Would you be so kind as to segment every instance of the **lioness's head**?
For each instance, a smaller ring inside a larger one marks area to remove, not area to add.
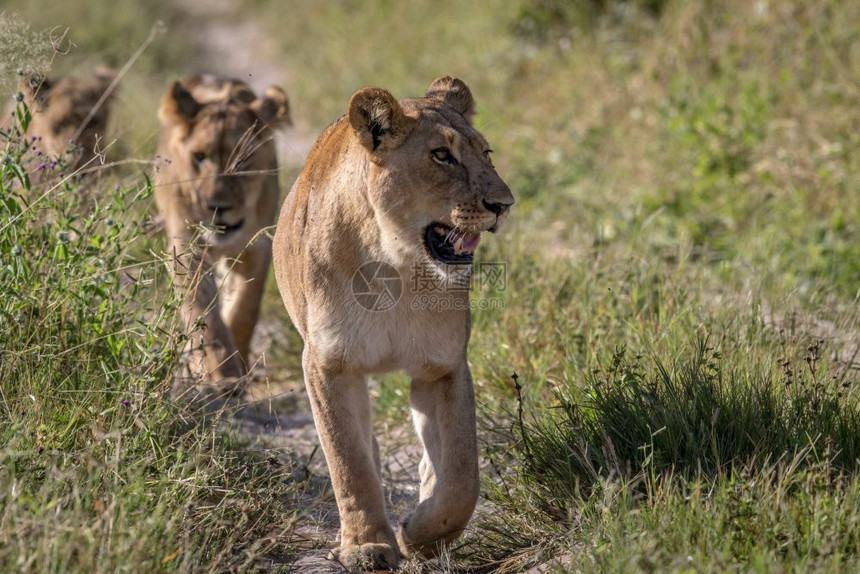
[[[392,256],[401,260],[410,257],[426,261],[443,270],[448,265],[471,263],[483,231],[495,232],[501,227],[514,201],[511,191],[497,173],[491,159],[491,148],[484,138],[472,125],[475,103],[470,90],[462,80],[443,76],[431,84],[424,98],[397,101],[388,91],[377,88],[366,88],[354,94],[349,103],[348,120],[356,137],[368,156],[368,185],[370,200]]]
[[[105,148],[104,138],[113,94],[107,92],[116,77],[116,71],[101,67],[89,78],[64,77],[52,79],[37,73],[24,76],[19,80],[19,88],[31,112],[32,118],[28,130],[28,136],[39,138],[35,143],[35,147],[50,156],[63,156],[71,168],[83,166],[91,167],[95,156]]]
[[[171,184],[176,185],[182,198],[181,204],[191,212],[182,214],[189,222],[205,224],[202,240],[208,244],[225,246],[245,242],[263,226],[255,207],[268,182],[277,181],[277,162],[272,130],[290,122],[288,98],[280,87],[270,86],[261,99],[243,82],[210,76],[202,76],[174,82],[163,97],[159,113],[165,146],[160,146],[170,156],[161,159],[169,162]]]

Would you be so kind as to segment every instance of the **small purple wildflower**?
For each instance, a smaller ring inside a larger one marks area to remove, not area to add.
[[[123,406],[128,407],[129,407],[131,403],[127,400],[123,400],[122,402]]]
[[[21,409],[20,414],[23,418],[24,415],[25,417],[27,413],[26,409]]]

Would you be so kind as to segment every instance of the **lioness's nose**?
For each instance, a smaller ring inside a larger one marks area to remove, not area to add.
[[[211,190],[210,193],[204,195],[205,203],[206,207],[211,211],[226,212],[234,207],[232,194],[229,186],[226,182],[219,178],[215,183],[214,189]]]
[[[485,199],[482,200],[484,208],[498,216],[502,215],[513,205],[513,201],[507,202],[490,202]]]
[[[229,210],[233,208],[232,202],[221,198],[206,198],[206,205],[209,210],[214,212],[215,211],[224,212]]]

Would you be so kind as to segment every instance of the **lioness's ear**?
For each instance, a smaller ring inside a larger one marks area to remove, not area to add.
[[[350,100],[348,108],[348,120],[361,144],[372,152],[388,150],[396,147],[410,134],[416,120],[407,116],[395,98],[386,90],[379,88],[365,88],[355,93]]]
[[[52,82],[46,77],[38,73],[32,73],[19,77],[19,89],[24,95],[27,101],[32,102],[38,97],[40,100],[45,101],[52,87]]]
[[[289,101],[287,96],[283,89],[275,85],[267,87],[263,98],[255,100],[250,107],[261,121],[273,128],[277,128],[283,125],[292,125],[289,106]]]
[[[159,111],[159,118],[163,124],[169,124],[178,120],[182,122],[187,123],[194,119],[202,106],[197,102],[191,94],[180,82],[174,81],[163,98],[161,104]]]
[[[444,102],[450,107],[462,115],[467,121],[471,121],[471,119],[475,113],[475,102],[470,89],[462,80],[448,76],[444,76],[435,80],[429,87],[426,94],[427,98],[434,98]]]

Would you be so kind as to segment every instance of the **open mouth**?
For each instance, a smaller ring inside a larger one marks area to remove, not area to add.
[[[425,229],[424,240],[425,247],[430,256],[437,261],[446,264],[471,264],[474,259],[474,253],[480,242],[480,233],[464,232],[442,223],[434,222]]]
[[[245,219],[241,219],[233,224],[229,224],[224,222],[216,221],[214,227],[216,234],[223,235],[227,235],[232,233],[242,228]]]

